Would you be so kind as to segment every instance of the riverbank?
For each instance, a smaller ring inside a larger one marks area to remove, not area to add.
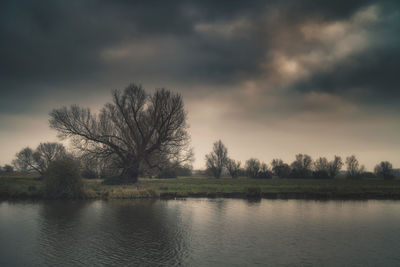
[[[400,180],[389,180],[367,179],[358,180],[334,179],[325,180],[307,179],[259,179],[241,178],[237,179],[223,178],[219,179],[200,177],[190,177],[190,178],[156,179],[140,178],[138,183],[134,185],[103,185],[101,179],[84,179],[86,199],[124,199],[147,198],[160,198],[164,199],[194,197],[258,198],[303,199],[400,199]],[[5,199],[33,198],[38,199],[46,198],[43,192],[43,183],[36,174],[22,175],[15,174],[6,176],[0,176],[0,198]]]

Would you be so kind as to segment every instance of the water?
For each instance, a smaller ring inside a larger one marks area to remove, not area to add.
[[[250,202],[246,200],[222,199],[189,199],[185,200],[95,201],[12,202],[6,201],[0,202],[0,266],[108,266],[112,265],[131,266],[346,266],[400,266],[400,202],[392,201],[324,201],[290,200],[262,200],[258,202]]]

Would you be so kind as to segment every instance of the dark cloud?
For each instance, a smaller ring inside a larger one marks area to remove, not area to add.
[[[281,14],[280,19],[292,21],[296,18],[323,17],[334,19],[349,16],[357,9],[369,3],[369,1],[336,1],[322,4],[311,1],[255,1],[250,4],[243,1],[66,1],[2,1],[0,31],[1,38],[0,49],[0,74],[3,90],[15,91],[20,82],[48,82],[73,81],[93,78],[94,74],[108,71],[109,66],[102,60],[101,54],[104,49],[125,43],[134,43],[144,39],[156,39],[163,35],[177,40],[180,45],[177,49],[184,49],[188,56],[184,60],[178,56],[176,62],[170,60],[168,68],[177,70],[174,75],[178,78],[227,81],[239,74],[246,73],[250,75],[256,71],[269,46],[269,38],[275,37],[264,30],[265,16],[269,16],[268,10],[278,10]],[[212,36],[199,33],[196,29],[196,25],[206,24],[228,26],[241,18],[247,22],[246,26],[233,32],[230,37],[222,37],[219,31]]]
[[[367,48],[359,52],[353,54],[336,63],[334,67],[327,70],[323,69],[315,71],[312,76],[293,84],[292,89],[302,92],[323,92],[341,96],[351,99],[352,101],[367,105],[384,106],[389,106],[398,110],[398,104],[400,100],[400,82],[398,76],[400,65],[400,37],[395,33],[400,31],[400,17],[398,10],[394,11],[383,10],[387,13],[382,14],[380,20],[368,29],[372,32],[368,40]]]

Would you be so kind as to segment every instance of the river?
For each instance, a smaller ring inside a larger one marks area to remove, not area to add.
[[[381,200],[359,201],[268,200],[252,201],[238,199],[193,199],[181,200],[69,201],[0,201],[0,266],[204,266],[400,266],[400,201],[385,201]]]

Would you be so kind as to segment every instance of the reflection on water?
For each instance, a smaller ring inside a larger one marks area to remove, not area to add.
[[[282,265],[295,266],[398,266],[400,262],[398,250],[400,246],[400,202],[392,201],[318,201],[296,200],[262,200],[258,202],[228,199],[190,199],[186,200],[84,201],[18,202],[0,201],[0,266],[30,266],[34,265],[61,266],[113,265],[132,266],[246,266],[250,265],[271,266]]]

